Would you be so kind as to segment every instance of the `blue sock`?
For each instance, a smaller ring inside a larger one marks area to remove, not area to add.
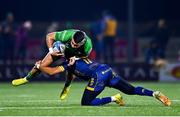
[[[146,89],[142,87],[138,86],[139,87],[135,87],[135,94],[145,96],[153,96],[153,91],[151,90]]]
[[[101,98],[96,98],[89,104],[95,106],[99,105],[103,105],[111,102],[111,97],[107,97],[103,98],[99,99]]]

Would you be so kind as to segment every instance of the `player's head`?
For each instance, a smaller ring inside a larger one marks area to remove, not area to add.
[[[85,33],[82,31],[78,31],[74,33],[76,34],[73,35],[73,37],[71,41],[71,46],[74,48],[78,48],[83,45],[84,45],[85,41],[86,41],[85,37]]]

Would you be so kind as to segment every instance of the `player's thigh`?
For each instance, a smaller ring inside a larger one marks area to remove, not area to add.
[[[92,91],[100,91],[104,90],[105,86],[106,88],[106,83],[107,81],[103,79],[103,76],[102,79],[100,75],[97,77],[99,78],[93,77],[89,80],[87,87],[85,88]]]
[[[48,66],[54,61],[54,57],[50,54],[48,53],[44,58],[42,61],[41,66]]]
[[[81,104],[84,105],[90,105],[91,102],[103,91],[105,87],[105,83],[101,80],[100,80],[97,78],[91,78],[89,81],[88,85],[87,85],[82,97]]]
[[[126,94],[134,94],[135,87],[129,83],[125,80],[121,78],[117,83],[112,86],[112,87],[121,91]]]

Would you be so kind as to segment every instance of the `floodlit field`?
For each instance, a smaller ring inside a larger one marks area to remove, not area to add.
[[[10,83],[0,83],[0,115],[26,116],[31,115],[31,116],[38,115],[68,115],[96,115],[94,116],[102,115],[106,116],[107,115],[116,115],[114,116],[123,115],[180,115],[180,84],[176,83],[132,83],[135,85],[139,85],[156,90],[156,89],[161,91],[168,96],[172,101],[172,107],[166,107],[158,101],[153,98],[149,97],[132,96],[126,95],[121,93],[126,101],[126,106],[121,107],[114,103],[108,105],[96,107],[84,106],[80,106],[81,98],[86,83],[73,83],[71,89],[70,94],[67,100],[63,102],[59,100],[59,95],[61,90],[63,86],[63,83],[50,83],[44,82],[46,83],[29,83],[29,84],[17,87],[13,87]],[[110,96],[118,93],[118,91],[110,88],[106,88],[102,94],[98,97],[106,96]]]

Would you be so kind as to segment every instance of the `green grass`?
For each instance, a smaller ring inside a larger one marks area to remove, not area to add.
[[[73,83],[71,89],[70,93],[66,101],[59,101],[59,94],[63,86],[63,83],[49,83],[30,83],[29,84],[17,87],[13,87],[10,83],[0,83],[0,115],[18,116],[22,116],[27,115],[25,116],[44,115],[42,116],[51,115],[75,115],[73,116],[82,115],[92,115],[97,116],[104,115],[104,116],[108,115],[112,115],[116,116],[121,115],[143,115],[141,116],[148,115],[180,115],[180,87],[179,89],[180,84],[176,83],[132,83],[135,85],[141,85],[148,88],[161,91],[168,95],[173,102],[171,107],[166,107],[159,102],[155,99],[151,97],[133,96],[126,95],[121,93],[126,101],[126,106],[121,107],[114,103],[109,104],[104,106],[95,107],[85,106],[80,106],[81,98],[86,83]],[[110,96],[118,93],[118,91],[110,88],[106,88],[102,94],[98,97],[106,96]]]

